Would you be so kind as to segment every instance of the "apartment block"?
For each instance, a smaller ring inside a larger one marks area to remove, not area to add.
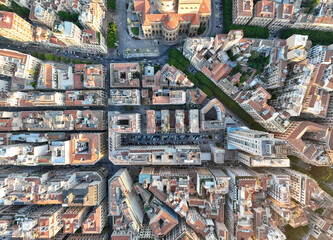
[[[187,90],[187,102],[189,102],[191,104],[201,104],[205,100],[207,96],[203,91],[198,88],[199,89],[191,89]]]
[[[299,62],[305,59],[306,59],[308,52],[308,44],[309,46],[308,40],[308,36],[304,35],[299,35],[295,34],[286,39],[288,48],[287,59],[290,62]]]
[[[200,126],[199,117],[199,110],[197,109],[193,109],[189,110],[189,132],[192,133],[199,133],[199,128],[200,130],[199,124]]]
[[[74,89],[105,89],[106,85],[105,80],[105,67],[101,64],[75,64],[74,75]]]
[[[183,72],[173,66],[168,65],[170,64],[165,64],[162,68],[162,69],[157,72],[154,77],[155,83],[154,87],[155,86],[166,86],[164,85],[171,87],[191,87],[195,86],[193,84],[187,77]]]
[[[87,216],[89,211],[89,207],[68,207],[70,208],[66,208],[65,212],[62,215],[63,229],[63,233],[68,234],[72,234],[76,232],[81,226],[85,220]]]
[[[121,146],[121,134],[116,133],[112,133],[109,137],[109,158],[112,163],[119,165],[180,165],[201,165],[201,151],[198,146],[190,145],[175,145],[142,146]]]
[[[253,17],[250,22],[249,25],[264,27],[267,27],[273,20],[275,16],[276,7],[276,3],[273,1],[269,1],[263,0],[265,1],[259,1],[255,4],[254,9]]]
[[[114,88],[120,87],[118,88],[136,88],[140,87],[141,71],[141,69],[139,63],[112,63],[110,66],[110,77],[111,79],[110,86]]]
[[[123,215],[127,221],[131,230],[138,233],[142,226],[144,214],[143,210],[143,206],[133,186],[133,182],[131,177],[126,169],[122,168],[123,169],[118,170],[116,174],[109,180],[109,215],[116,216]]]
[[[33,33],[34,35],[34,27],[29,23],[15,13],[10,12],[0,11],[0,36],[1,36],[14,41],[25,42],[33,42],[34,40]]]
[[[62,228],[62,224],[61,220],[63,211],[64,213],[64,208],[59,205],[52,205],[52,207],[46,211],[39,217],[38,224],[37,232],[38,234],[38,238],[43,239],[47,239],[55,237],[60,231]]]
[[[106,185],[106,176],[100,172],[76,172],[76,185],[69,189],[64,189],[63,194],[63,206],[95,206],[100,205],[102,201],[103,201],[107,194]]]
[[[39,238],[41,239],[50,237],[54,237],[61,229],[61,214],[63,210],[60,206],[51,205],[49,206],[40,206],[32,205],[30,206],[9,206],[3,207],[0,211],[1,227],[1,236],[5,238],[12,239],[12,238],[27,239]]]
[[[255,91],[240,92],[235,99],[245,111],[253,117],[255,121],[259,123],[268,130],[274,132],[285,132],[289,128],[290,122],[286,116],[278,112],[276,112],[274,108],[268,105],[267,101],[271,98],[271,95],[261,86],[254,90]]]
[[[133,114],[122,114],[119,112],[109,112],[109,131],[110,133],[114,132],[123,133],[140,133],[141,131],[141,115],[137,113]]]
[[[1,164],[34,166],[47,165],[92,165],[94,164],[104,157],[107,151],[106,138],[106,133],[92,133],[66,134],[63,132],[52,132],[50,133],[14,133],[0,134],[2,141],[0,160]]]
[[[308,53],[307,59],[308,57],[309,61],[309,64],[317,65],[318,64],[328,64],[332,62],[332,58],[333,54],[332,50],[328,50],[330,49],[326,46],[320,45],[316,45],[312,47],[311,47]]]
[[[152,104],[155,105],[181,105],[186,103],[186,92],[182,90],[178,90],[160,89],[156,90],[158,91],[153,91],[152,100]],[[143,89],[142,94],[144,91]]]
[[[293,18],[294,8],[293,4],[283,3],[276,3],[275,16],[274,20],[270,23],[268,27],[271,31],[275,31],[280,30],[285,28],[289,28],[291,27],[291,23]]]
[[[65,21],[63,22],[58,20],[54,22],[54,23],[52,31],[55,37],[62,41],[66,46],[71,47],[81,47],[82,43],[81,39],[82,35],[82,31],[81,30],[78,26],[71,22]]]
[[[85,29],[84,29],[82,33],[82,46],[79,51],[88,52],[101,53],[105,54],[109,51],[108,50],[106,43],[106,40],[102,33],[93,30]]]
[[[19,130],[30,131],[63,131],[78,130],[82,131],[93,130],[106,130],[106,113],[101,110],[67,110],[63,111],[38,111],[6,112],[0,112],[0,118],[2,122],[8,124],[3,124],[0,128],[3,131],[15,131]],[[57,120],[59,119],[64,119],[61,121]]]
[[[47,48],[57,48],[61,49],[66,47],[66,45],[61,41],[55,37],[52,33],[52,31],[46,28],[41,27],[37,26],[35,32],[35,42],[40,45]]]
[[[227,167],[224,169],[226,173],[230,178],[229,183],[229,193],[227,194],[226,209],[226,216],[225,222],[228,229],[231,235],[240,238],[248,238],[254,235],[256,226],[254,220],[254,214],[251,210],[252,202],[252,197],[260,190],[257,185],[257,178],[251,171],[238,167]]]
[[[211,223],[210,227],[214,225],[212,218],[219,222],[223,222],[223,204],[224,194],[228,192],[228,182],[229,178],[219,169],[195,168],[170,168],[144,167],[139,176],[139,184],[134,187],[143,200],[145,209],[150,219],[150,226],[155,236],[171,236],[177,234],[183,235],[186,234],[176,227],[177,223],[181,225],[186,229],[186,225],[191,226],[200,236],[205,236],[210,234],[211,230],[208,226],[207,222]],[[208,198],[206,193],[214,194],[214,198]],[[187,232],[191,236],[197,237],[193,232]],[[178,216],[186,218],[186,223],[181,219]],[[200,208],[200,213],[195,209]],[[157,222],[161,222],[159,226]]]
[[[253,0],[233,0],[233,13],[232,18],[233,24],[245,25],[249,23],[253,16]]]
[[[42,4],[41,4],[36,1],[34,1],[31,6],[30,11],[29,19],[34,22],[44,25],[51,29],[53,28],[54,22],[56,19],[56,13],[50,8],[44,8]]]
[[[300,158],[304,161],[310,164],[319,166],[330,165],[332,164],[331,151],[331,131],[329,127],[318,124],[318,123],[306,121],[302,122],[298,121],[299,122],[293,122],[292,124],[285,133],[276,133],[274,137],[285,140],[291,148],[293,152],[293,154]]]
[[[65,95],[64,93],[56,92],[35,92],[29,91],[31,92],[3,92],[0,96],[0,106],[3,107],[24,107],[45,106],[65,106]]]
[[[249,153],[253,155],[266,156],[272,156],[277,154],[283,154],[285,147],[285,141],[275,138],[273,134],[266,132],[258,131],[250,129],[246,127],[237,127],[233,128],[231,126],[228,130],[228,149],[238,149],[245,152]]]
[[[100,204],[107,194],[106,189],[106,170],[102,168],[98,169],[68,169],[62,170],[58,169],[50,171],[35,167],[36,168],[26,167],[10,167],[6,168],[2,167],[0,173],[3,178],[2,183],[2,194],[0,199],[2,205],[29,205],[33,204],[42,205],[51,205],[53,204],[67,206],[96,206]],[[35,187],[37,187],[39,191],[34,191]],[[11,170],[15,170],[15,172],[11,172]]]
[[[56,64],[42,63],[39,68],[39,72],[36,83],[36,88],[39,89],[44,89],[42,90],[50,89],[69,90],[74,88],[74,79],[72,66],[67,65],[63,64]]]
[[[200,110],[200,123],[202,131],[218,131],[225,128],[225,111],[224,107],[220,101],[215,98],[211,100]]]
[[[110,93],[109,105],[126,105],[124,106],[133,105],[141,105],[141,95],[140,90],[136,89],[112,89],[111,88]]]
[[[1,68],[0,72],[1,74],[9,77],[13,77],[11,84],[11,90],[17,90],[28,89],[32,90],[33,88],[31,84],[36,81],[35,76],[36,70],[38,73],[38,67],[41,63],[40,60],[30,55],[21,53],[13,50],[1,49],[0,52],[0,64]]]
[[[91,1],[90,3],[84,5],[81,13],[79,17],[79,20],[82,25],[83,26],[88,29],[98,32],[102,32],[103,19],[105,18],[105,11],[102,7],[98,2]]]
[[[291,187],[290,194],[293,199],[298,202],[303,206],[309,207],[313,207],[315,205],[315,201],[323,197],[323,193],[316,181],[307,176],[306,175],[294,170],[286,168],[283,168],[282,171],[289,176],[291,181],[290,180]]]

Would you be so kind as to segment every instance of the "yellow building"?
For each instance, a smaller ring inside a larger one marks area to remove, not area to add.
[[[17,41],[26,42],[30,42],[34,41],[33,34],[33,26],[22,18],[16,14],[11,12],[0,11],[0,36],[13,40]]]
[[[135,0],[135,10],[137,13],[139,20],[142,25],[142,28],[145,38],[161,38],[169,42],[177,40],[180,34],[185,34],[190,37],[197,36],[199,27],[206,27],[211,14],[211,4],[210,0],[155,0],[151,1],[145,0]]]

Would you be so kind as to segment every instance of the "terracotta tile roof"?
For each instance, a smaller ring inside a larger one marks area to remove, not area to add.
[[[11,29],[13,25],[14,15],[15,13],[12,12],[0,11],[0,28],[6,28]]]

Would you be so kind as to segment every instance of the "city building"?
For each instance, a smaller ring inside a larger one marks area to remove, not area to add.
[[[108,49],[106,44],[106,40],[102,33],[93,30],[85,29],[84,29],[82,33],[82,46],[79,50],[83,52],[87,52],[89,53],[91,52],[96,53],[100,53],[104,54],[108,53]]]
[[[290,194],[291,198],[298,202],[303,206],[310,207],[314,207],[319,199],[323,197],[323,193],[319,186],[318,186],[317,182],[312,179],[304,174],[294,170],[287,168],[283,168],[282,171],[289,176],[290,176],[290,187],[291,185]]]
[[[16,13],[10,12],[0,11],[0,36],[1,36],[14,41],[25,42],[29,43],[34,41],[34,30],[33,26],[18,15]]]
[[[62,215],[63,229],[63,233],[68,234],[72,234],[74,233],[80,228],[87,216],[89,211],[89,207],[68,207],[70,208],[66,208],[65,212]]]
[[[156,121],[155,123],[156,118],[156,114],[154,110],[148,110],[146,111],[147,127],[147,133],[150,134],[155,133],[156,131]]]
[[[292,124],[285,133],[276,133],[274,137],[285,140],[291,148],[293,154],[300,158],[304,161],[310,164],[320,166],[328,165],[328,166],[332,164],[331,128],[314,122],[304,121],[305,122],[297,121],[292,123]]]
[[[67,65],[63,64],[56,64],[42,63],[39,68],[39,72],[36,83],[36,88],[39,89],[59,89],[64,90],[73,89],[74,87],[74,80],[72,66]]]
[[[187,102],[189,102],[191,104],[202,104],[204,100],[205,100],[207,96],[203,91],[198,88],[196,89],[191,89],[187,90],[187,98],[188,98]]]
[[[136,88],[140,87],[141,73],[141,69],[139,63],[112,63],[110,66],[110,77],[111,79],[110,86],[114,88],[120,87],[121,88],[130,88],[128,87]]]
[[[79,17],[79,20],[82,25],[83,26],[88,29],[101,33],[102,31],[103,20],[105,17],[105,9],[103,9],[101,5],[97,2],[92,1],[89,3],[84,5],[81,13]]]
[[[109,183],[109,214],[114,217],[122,215],[128,223],[130,229],[134,232],[138,233],[142,227],[144,215],[143,206],[142,202],[140,201],[137,193],[133,186],[133,182],[131,177],[128,172],[126,168],[121,168],[110,178]]]
[[[56,19],[56,14],[51,8],[45,9],[41,4],[36,1],[34,1],[31,6],[30,11],[29,19],[34,22],[44,25],[51,29],[53,28],[54,22]]]
[[[199,110],[197,109],[193,109],[189,110],[189,132],[192,133],[199,133],[199,128],[200,130],[199,123],[200,125],[199,118]]]
[[[74,89],[105,89],[106,85],[105,80],[105,67],[101,64],[75,64],[74,73]]]
[[[63,131],[78,130],[82,131],[87,130],[106,130],[106,113],[102,110],[66,110],[64,111],[33,111],[11,112],[0,112],[0,121],[7,124],[0,125],[0,129],[3,131],[16,131],[20,130],[29,131]],[[57,120],[62,118],[62,121]]]
[[[1,180],[2,188],[2,194],[0,198],[1,205],[33,205],[37,207],[40,205],[51,205],[49,206],[59,205],[64,207],[71,206],[96,206],[100,204],[107,194],[106,189],[106,181],[107,173],[105,169],[103,168],[68,169],[63,169],[59,168],[51,170],[47,170],[39,167],[18,167],[1,167],[0,172],[3,180]],[[39,191],[34,191],[36,187]]]
[[[112,89],[111,88],[110,93],[109,105],[122,105],[126,106],[131,105],[141,105],[141,95],[140,90],[136,89]]]
[[[107,198],[105,198],[101,204],[97,206],[95,206],[91,213],[90,212],[87,218],[83,223],[82,226],[82,233],[85,234],[100,234],[102,235],[103,228],[106,226],[107,222],[107,215],[108,209]]]
[[[162,69],[157,72],[154,77],[155,83],[154,87],[155,86],[164,86],[163,82],[167,84],[164,85],[171,87],[191,87],[195,86],[193,84],[187,77],[184,73],[173,66],[168,65],[170,64],[165,64],[162,68]]]
[[[218,131],[225,128],[225,111],[224,107],[220,101],[215,98],[211,100],[200,110],[200,122],[201,130],[204,131]]]
[[[306,59],[308,52],[309,44],[308,40],[308,36],[304,35],[299,35],[295,34],[286,39],[286,40],[288,48],[287,59],[290,62],[299,62],[305,59]]]
[[[276,3],[275,7],[275,17],[268,27],[271,31],[276,31],[287,28],[290,28],[293,17],[294,12],[294,8],[293,4],[285,3]]]
[[[152,104],[155,105],[179,105],[186,104],[186,92],[182,90],[178,90],[160,89],[156,90],[158,91],[153,91],[152,100]]]
[[[137,113],[133,114],[122,114],[119,112],[109,112],[108,118],[109,122],[109,132],[111,133],[115,132],[120,133],[140,133],[141,131],[141,115]]]
[[[173,42],[178,39],[181,34],[185,34],[190,37],[197,35],[199,27],[207,27],[211,14],[211,5],[210,1],[204,0],[195,0],[191,1],[181,0],[160,0],[153,3],[141,0],[136,0],[133,4],[143,31],[144,36],[147,38],[161,38],[168,42]]]
[[[233,0],[233,5],[232,20],[233,24],[245,25],[249,23],[253,16],[253,0]]]
[[[276,7],[276,3],[274,1],[270,1],[264,0],[262,1],[257,1],[254,7],[253,17],[249,23],[249,25],[251,25],[263,27],[267,27],[273,20],[275,16]]]
[[[12,77],[11,86],[11,90],[18,90],[27,89],[31,90],[35,88],[33,88],[33,84],[36,80],[36,73],[38,73],[41,62],[40,60],[30,55],[11,50],[1,49],[0,52],[0,74],[10,77]]]
[[[80,28],[78,26],[71,22],[67,21],[61,22],[63,21],[56,20],[54,23],[53,27],[52,32],[56,38],[63,42],[67,47],[81,47],[82,43],[81,39],[82,37],[82,32]]]
[[[288,128],[290,126],[290,122],[286,116],[280,113],[275,111],[273,107],[268,105],[267,101],[271,98],[271,95],[261,86],[255,90],[245,91],[247,92],[240,91],[235,99],[246,112],[251,115],[254,120],[259,123],[268,130],[274,132],[285,132]]]

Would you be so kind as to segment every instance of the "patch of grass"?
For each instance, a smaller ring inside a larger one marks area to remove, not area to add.
[[[139,36],[139,27],[132,27],[131,29],[132,33],[136,36]]]

